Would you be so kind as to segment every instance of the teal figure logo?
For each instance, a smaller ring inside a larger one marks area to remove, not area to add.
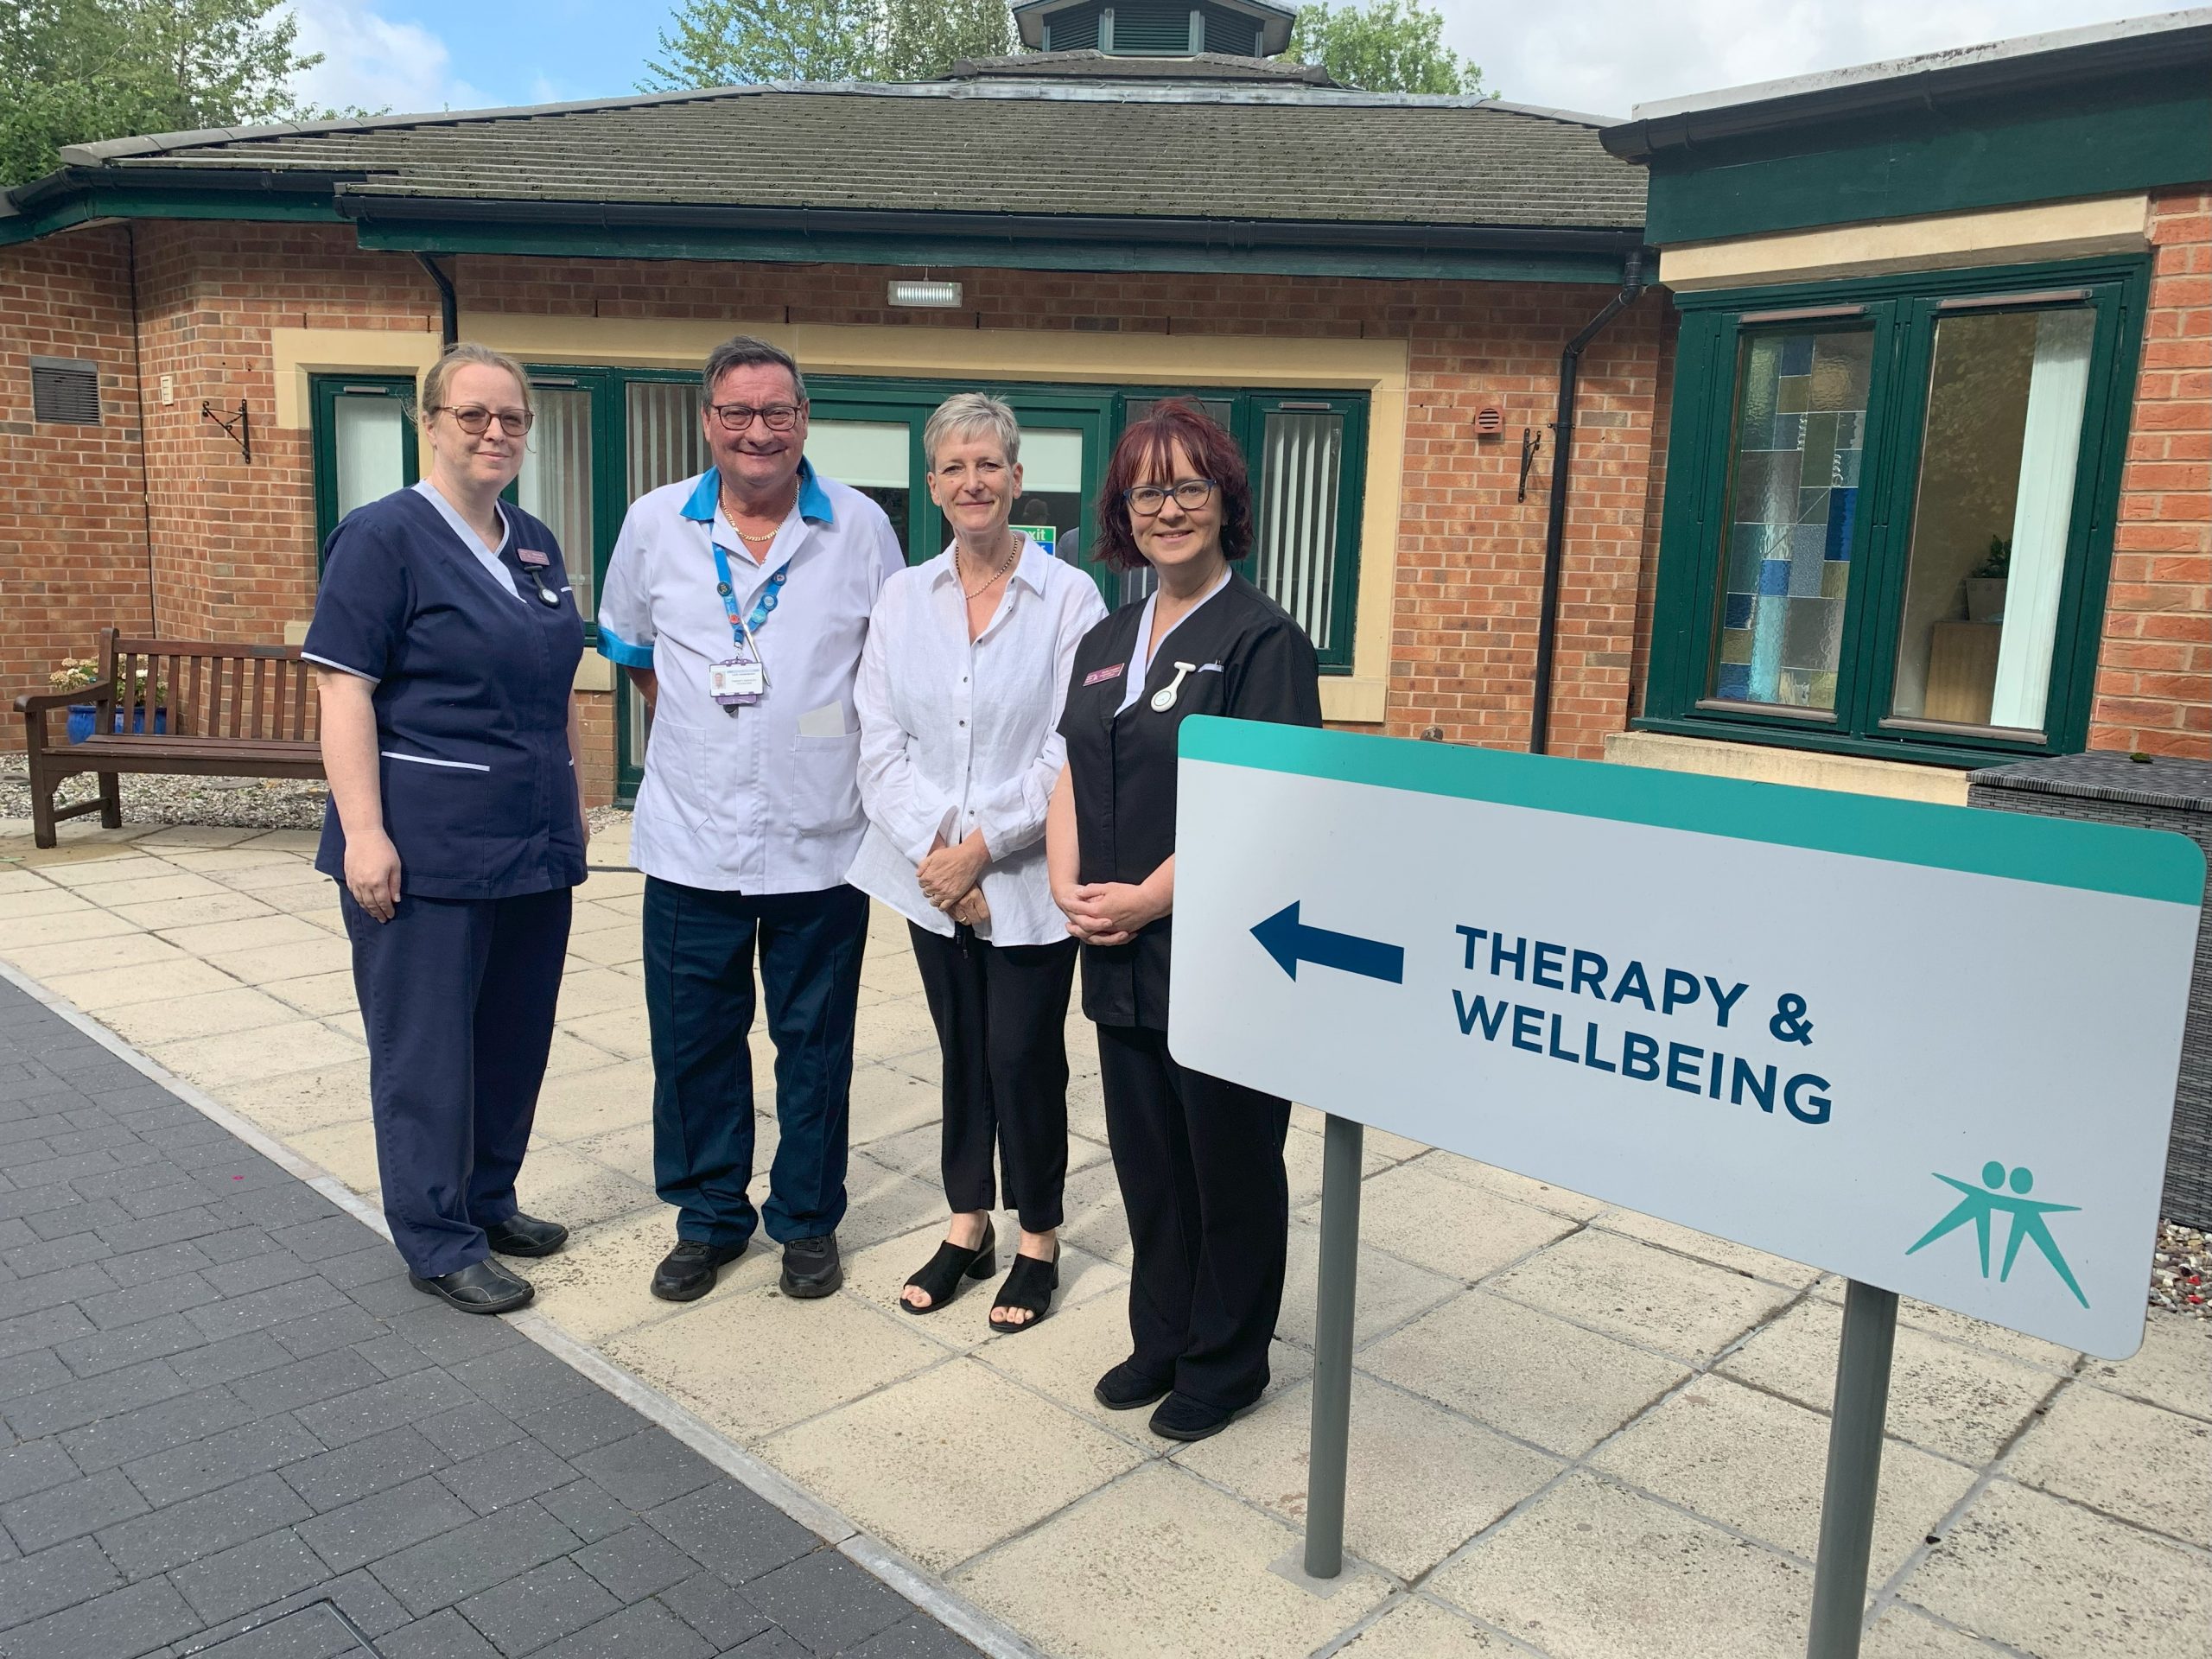
[[[2007,1171],[2003,1164],[1993,1160],[1984,1166],[1980,1185],[1939,1173],[1933,1177],[1963,1194],[1959,1204],[1905,1252],[1909,1255],[1970,1222],[1975,1226],[1982,1277],[1989,1275],[1992,1218],[2000,1210],[2011,1217],[2011,1225],[1999,1274],[2000,1283],[2007,1281],[2023,1243],[2031,1240],[2082,1307],[2089,1306],[2044,1220],[2050,1214],[2077,1211],[2079,1207],[2032,1200],[2025,1196],[2033,1189],[2034,1173],[2024,1166]]]

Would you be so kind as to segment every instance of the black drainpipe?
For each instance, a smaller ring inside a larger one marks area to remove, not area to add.
[[[1618,313],[1634,302],[1643,289],[1642,251],[1628,255],[1621,289],[1564,347],[1560,359],[1549,498],[1536,644],[1529,753],[1541,754],[1548,752],[1557,604],[1560,582],[1579,363],[1583,350]]]
[[[452,279],[429,254],[417,251],[415,257],[439,289],[442,346],[449,347],[458,343],[457,296]]]

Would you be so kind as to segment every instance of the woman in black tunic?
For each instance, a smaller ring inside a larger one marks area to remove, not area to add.
[[[1047,859],[1054,897],[1083,947],[1084,1012],[1097,1027],[1108,1135],[1132,1235],[1131,1355],[1099,1379],[1095,1395],[1114,1410],[1159,1403],[1149,1427],[1170,1440],[1204,1440],[1257,1402],[1269,1380],[1268,1351],[1282,1296],[1287,1227],[1287,1101],[1179,1066],[1166,1048],[1179,725],[1191,713],[1319,726],[1317,657],[1308,639],[1286,612],[1230,567],[1251,549],[1253,511],[1244,462],[1231,437],[1188,402],[1169,401],[1126,430],[1111,461],[1098,507],[1102,559],[1117,569],[1153,569],[1158,589],[1092,628],[1077,647],[1060,728],[1068,754],[1047,817]]]

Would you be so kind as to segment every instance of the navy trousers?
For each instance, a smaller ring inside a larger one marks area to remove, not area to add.
[[[655,1077],[655,1178],[661,1199],[678,1209],[677,1237],[728,1247],[745,1243],[761,1223],[778,1243],[830,1234],[843,1217],[855,1012],[868,924],[868,898],[847,885],[815,892],[750,896],[647,879],[644,904],[644,965]],[[776,1109],[781,1139],[770,1173],[768,1197],[757,1215],[749,1196],[754,1138],[753,1070],[748,1039],[755,1012],[755,951],[775,1058]]]
[[[397,1246],[412,1274],[438,1277],[481,1260],[489,1253],[484,1227],[516,1213],[515,1178],[523,1161],[550,1048],[571,919],[571,888],[499,899],[456,901],[404,896],[391,921],[380,924],[360,909],[340,884],[341,906],[352,946],[354,980],[370,1049],[372,1103],[384,1207]]]
[[[1268,1345],[1278,1318],[1285,1279],[1288,1211],[1284,1149],[1291,1114],[1288,1101],[1180,1066],[1169,1054],[1163,1031],[1098,1024],[1103,1094],[1111,1153],[1131,1231],[1133,1260],[1128,1303],[1133,1365],[1143,1376],[1207,1405],[1234,1411],[1257,1401],[1269,1381]]]

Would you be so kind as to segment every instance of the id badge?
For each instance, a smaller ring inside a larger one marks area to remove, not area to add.
[[[766,690],[766,679],[762,664],[756,660],[738,658],[709,664],[709,695],[716,703],[726,708],[736,708],[758,703]]]

